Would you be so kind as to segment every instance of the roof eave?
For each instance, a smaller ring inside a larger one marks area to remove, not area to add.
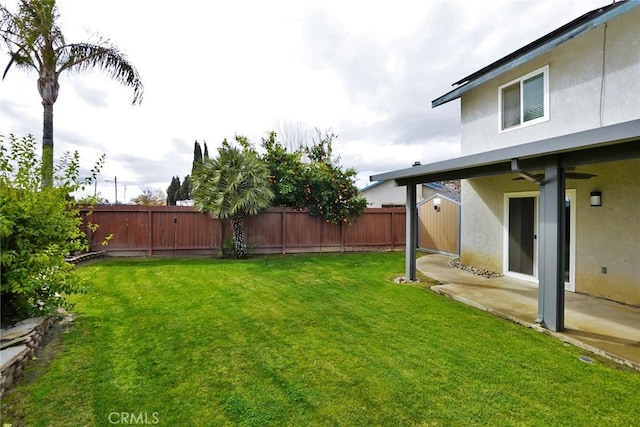
[[[514,59],[494,68],[487,67],[487,72],[473,79],[471,79],[447,93],[432,101],[432,108],[442,105],[458,98],[464,93],[500,75],[507,71],[519,66],[552,49],[572,38],[590,30],[622,14],[635,7],[640,5],[640,2],[632,1],[626,1],[618,6],[608,10],[590,20],[583,23],[547,41],[515,58]],[[535,45],[536,41],[531,44]],[[498,64],[501,60],[496,61]]]
[[[405,185],[412,183],[430,182],[440,180],[476,177],[497,175],[511,172],[511,159],[524,159],[523,165],[534,165],[537,159],[553,155],[604,147],[608,145],[631,141],[636,141],[631,145],[636,149],[640,149],[640,118],[626,122],[532,142],[491,151],[456,158],[434,163],[421,165],[371,176],[370,181],[383,180],[395,180],[398,185]],[[607,156],[604,152],[603,158]]]
[[[383,184],[384,184],[384,181],[377,181],[379,182],[374,182],[366,186],[361,189],[358,190],[361,192],[367,191]]]

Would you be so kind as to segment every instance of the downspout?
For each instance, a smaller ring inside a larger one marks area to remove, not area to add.
[[[600,118],[600,127],[604,126],[603,125],[604,104],[605,84],[606,62],[606,38],[608,25],[605,22],[603,32],[604,32],[603,36],[602,59],[602,66],[600,96],[600,112],[599,110],[600,115],[599,120]]]
[[[517,173],[521,177],[530,182],[536,183],[540,185],[544,183],[544,179],[539,178],[527,172],[520,169],[519,163],[519,159],[515,158],[511,160],[511,168],[512,172]]]

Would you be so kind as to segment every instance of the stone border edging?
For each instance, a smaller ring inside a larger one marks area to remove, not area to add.
[[[86,261],[90,259],[101,257],[105,255],[106,254],[106,250],[101,250],[103,251],[81,253],[83,254],[70,257],[67,258],[66,261],[73,264],[77,264]]]
[[[8,328],[0,331],[0,398],[8,388],[18,380],[28,362],[33,359],[36,351],[44,342],[43,338],[50,329],[57,319],[53,316],[25,319]]]

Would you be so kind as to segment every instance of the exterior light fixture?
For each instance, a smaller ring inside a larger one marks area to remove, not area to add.
[[[433,201],[433,206],[435,211],[440,211],[441,202],[442,202],[441,198],[434,198]]]
[[[590,206],[595,207],[603,206],[602,205],[602,195],[600,191],[594,191],[590,193]]]

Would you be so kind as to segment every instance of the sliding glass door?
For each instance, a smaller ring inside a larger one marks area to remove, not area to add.
[[[505,193],[505,209],[504,264],[504,273],[516,277],[537,282],[538,270],[538,212],[539,192]],[[564,263],[565,267],[565,290],[575,291],[575,247],[576,189],[570,189],[566,191],[565,206],[566,224]]]
[[[537,227],[537,196],[525,196],[523,197],[509,197],[508,200],[508,272],[520,274],[527,276],[536,277],[537,261],[536,229]]]

